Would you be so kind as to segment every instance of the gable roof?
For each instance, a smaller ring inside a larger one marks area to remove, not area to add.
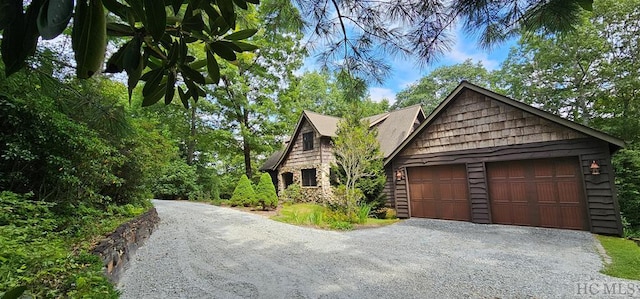
[[[414,105],[405,108],[390,112],[378,126],[378,133],[377,138],[384,157],[389,156],[413,131],[415,118],[416,119],[421,113],[424,118],[424,113],[420,105]]]
[[[371,116],[361,119],[369,122],[369,127],[377,127],[378,131],[377,139],[379,143],[384,157],[392,153],[393,151],[412,131],[415,119],[421,115],[424,117],[424,113],[420,105],[415,105],[400,109]],[[306,110],[304,110],[294,130],[290,140],[287,144],[285,148],[274,153],[270,156],[260,169],[264,171],[271,170],[275,170],[283,161],[290,151],[305,119],[309,122],[312,127],[323,137],[337,137],[337,126],[341,118],[325,115]]]
[[[321,114],[306,110],[303,111],[303,116],[307,118],[309,122],[314,128],[321,136],[333,137],[337,137],[336,133],[337,129],[337,125],[341,118],[334,117]],[[296,131],[301,123],[299,121]]]
[[[589,136],[608,142],[614,150],[624,147],[624,141],[602,132],[574,122],[515,100],[463,80],[436,108],[418,128],[386,157],[384,163],[386,165],[400,152],[428,127],[434,122],[437,118],[451,103],[460,94],[466,89],[471,90],[498,101],[502,103],[527,112],[547,120],[577,131]]]

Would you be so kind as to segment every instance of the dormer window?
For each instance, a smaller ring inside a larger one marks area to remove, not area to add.
[[[314,148],[314,134],[313,132],[309,132],[307,133],[303,133],[303,149],[304,151],[311,150]]]

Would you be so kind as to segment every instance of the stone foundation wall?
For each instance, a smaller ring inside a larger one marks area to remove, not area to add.
[[[102,260],[105,267],[105,273],[111,282],[117,283],[124,267],[139,247],[143,245],[144,241],[148,239],[157,225],[160,219],[155,208],[152,209],[130,221],[121,225],[104,239],[100,241],[91,253],[98,255]]]

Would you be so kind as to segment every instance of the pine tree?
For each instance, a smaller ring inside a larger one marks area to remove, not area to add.
[[[231,206],[237,206],[241,205],[245,206],[249,206],[253,205],[256,195],[251,182],[246,175],[242,175],[236,187],[230,200]]]
[[[263,210],[267,210],[269,208],[275,208],[278,203],[278,199],[275,188],[271,179],[271,176],[267,173],[263,173],[260,178],[259,184],[256,188],[256,201],[258,205],[262,206]]]

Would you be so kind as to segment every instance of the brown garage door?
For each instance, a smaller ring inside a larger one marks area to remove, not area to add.
[[[408,174],[410,197],[411,217],[416,217],[470,221],[470,212],[467,187],[466,168],[464,164],[458,165],[449,165],[408,168]]]
[[[489,185],[489,196],[491,204],[492,223],[574,229],[588,230],[586,218],[585,198],[583,190],[579,163],[576,157],[566,158],[542,159],[501,162],[487,164],[487,174]]]

